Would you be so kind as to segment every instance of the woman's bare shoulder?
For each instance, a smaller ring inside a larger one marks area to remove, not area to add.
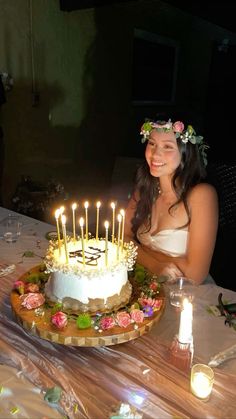
[[[189,198],[190,202],[196,200],[202,199],[213,200],[218,200],[218,197],[217,192],[214,186],[208,183],[199,183],[192,188],[189,194]]]

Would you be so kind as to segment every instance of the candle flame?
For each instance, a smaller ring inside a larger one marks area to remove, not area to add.
[[[105,229],[108,229],[109,227],[109,222],[107,221],[104,222]]]
[[[62,213],[63,215],[63,213],[65,209],[64,205],[63,207],[62,205],[59,210],[61,215]]]
[[[79,221],[80,227],[83,227],[84,225],[84,220],[82,216]]]
[[[61,216],[61,221],[64,226],[66,223],[66,216],[64,215]]]
[[[99,200],[96,204],[96,207],[99,209],[101,205],[101,202]]]
[[[61,211],[60,213],[60,209],[57,209],[55,212],[55,218],[58,219],[60,215]]]
[[[73,203],[72,206],[72,210],[75,210],[77,208],[77,204],[75,203]]]
[[[84,205],[85,209],[88,209],[89,205],[89,202],[87,201],[85,201]]]
[[[124,209],[122,209],[121,208],[120,213],[123,218],[125,216],[125,212]]]
[[[118,214],[117,219],[119,223],[122,221],[122,215],[120,214]]]
[[[114,202],[111,202],[111,208],[114,210],[116,206]]]

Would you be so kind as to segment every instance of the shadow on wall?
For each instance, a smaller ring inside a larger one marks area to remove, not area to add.
[[[79,133],[81,151],[84,160],[83,169],[81,173],[81,185],[86,185],[96,195],[109,192],[116,157],[120,155],[128,155],[129,148],[132,144],[131,131],[131,86],[127,74],[130,70],[124,63],[130,58],[127,34],[123,32],[120,24],[122,11],[118,8],[114,10],[114,20],[109,8],[95,8],[96,36],[86,55],[83,74],[83,100],[85,111],[85,116],[80,126]]]
[[[75,143],[77,147],[79,133],[77,127],[63,127],[53,126],[50,117],[51,110],[61,101],[64,100],[64,93],[58,85],[54,84],[53,86],[43,85],[40,91],[40,95],[37,103],[34,103],[31,93],[31,86],[23,80],[19,80],[15,82],[14,89],[8,97],[8,100],[4,110],[4,128],[5,155],[3,181],[3,205],[11,209],[12,204],[11,200],[22,177],[30,177],[34,183],[39,183],[46,184],[52,179],[63,185],[69,196],[77,190],[77,177],[79,172],[81,153],[78,151],[78,158],[74,159]]]

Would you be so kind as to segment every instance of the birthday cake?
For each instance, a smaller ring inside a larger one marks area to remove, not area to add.
[[[45,286],[45,294],[47,299],[55,303],[62,303],[64,309],[71,309],[77,311],[93,313],[100,312],[108,312],[119,309],[124,306],[129,302],[132,291],[132,287],[128,279],[128,271],[132,269],[135,262],[136,254],[136,248],[132,242],[123,244],[118,246],[116,242],[107,241],[103,239],[92,239],[86,240],[82,243],[81,239],[75,240],[72,238],[68,241],[66,252],[58,247],[58,241],[51,241],[47,251],[45,261],[47,270],[50,274],[49,278]]]

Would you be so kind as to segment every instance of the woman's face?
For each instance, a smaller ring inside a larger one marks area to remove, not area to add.
[[[166,133],[153,130],[150,135],[146,148],[145,154],[146,160],[149,166],[151,175],[157,177],[169,175],[173,175],[175,171],[179,165],[181,161],[181,156],[179,151],[174,133],[171,131]]]

